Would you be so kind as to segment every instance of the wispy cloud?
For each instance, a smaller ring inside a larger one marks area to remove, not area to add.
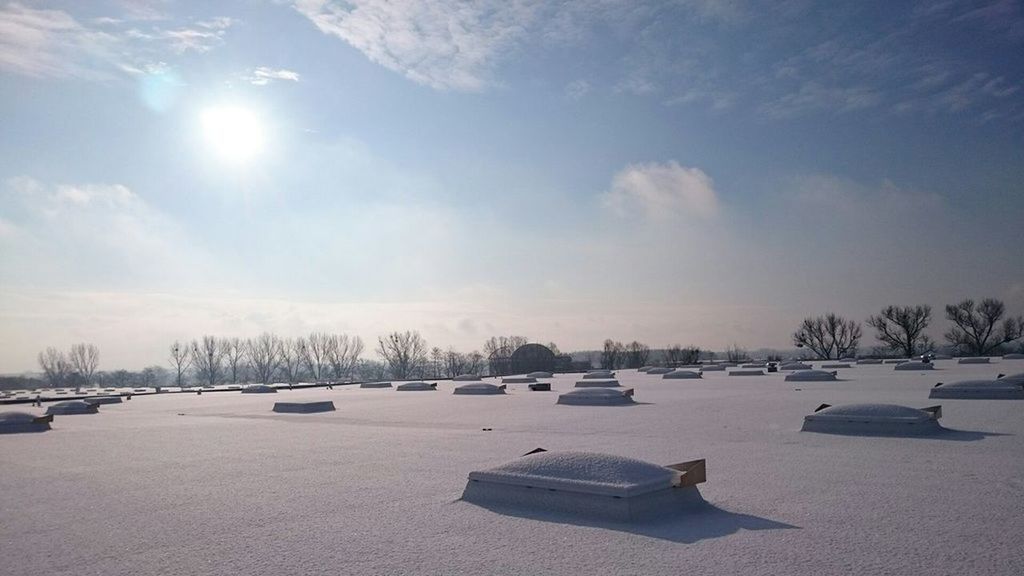
[[[245,80],[254,85],[263,86],[277,80],[296,82],[300,82],[300,75],[296,72],[286,69],[277,69],[266,67],[257,67],[245,76]]]
[[[513,50],[533,18],[538,4],[524,0],[483,0],[475,2],[465,2],[458,0],[428,0],[396,3],[383,0],[357,0],[349,2],[338,2],[327,0],[298,0],[294,5],[295,9],[314,23],[320,31],[340,38],[365,54],[370,60],[404,75],[413,81],[438,89],[468,91],[479,91],[493,83],[492,68]]]
[[[700,169],[681,166],[675,160],[665,163],[651,163],[631,164],[614,175],[610,189],[601,196],[603,205],[614,212],[623,215],[642,213],[647,219],[660,220],[682,217],[709,219],[715,217],[719,211],[719,200],[710,177]]]
[[[126,73],[136,73],[162,61],[168,56],[188,52],[206,52],[223,43],[225,33],[235,22],[229,18],[215,18],[167,28],[146,5],[137,6],[143,20],[133,19],[136,12],[128,11],[121,17],[98,17],[85,22],[78,20],[70,12],[54,9],[38,9],[14,3],[0,7],[0,70],[22,75],[43,78],[77,77],[91,79],[103,79]],[[149,23],[145,30],[134,27],[142,21]]]

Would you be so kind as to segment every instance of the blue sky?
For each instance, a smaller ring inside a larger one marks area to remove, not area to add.
[[[101,345],[105,368],[163,363],[168,343],[208,333],[245,336],[269,330],[290,336],[324,329],[358,334],[368,341],[390,330],[419,329],[432,345],[470,350],[495,333],[518,333],[568,349],[595,348],[605,337],[665,344],[785,346],[801,317],[833,310],[860,319],[887,304],[943,304],[967,297],[999,296],[1015,314],[1024,311],[1024,231],[1024,9],[1020,1],[856,2],[680,0],[676,2],[364,1],[152,2],[0,2],[0,371],[31,370],[38,349],[86,340]],[[211,141],[202,119],[240,109],[263,143],[251,156],[232,158],[258,137]]]

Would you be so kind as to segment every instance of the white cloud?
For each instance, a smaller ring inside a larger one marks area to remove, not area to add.
[[[72,184],[50,185],[25,176],[10,179],[0,188],[3,210],[2,218],[8,222],[7,232],[0,237],[0,249],[5,265],[0,273],[3,283],[9,286],[30,282],[50,282],[58,284],[119,286],[154,283],[160,284],[169,280],[183,284],[204,268],[205,257],[201,256],[177,224],[152,207],[126,186],[118,184]]]
[[[590,83],[583,79],[579,79],[569,83],[565,86],[564,91],[566,98],[575,101],[580,100],[590,92],[591,88]]]
[[[479,91],[491,84],[492,69],[522,38],[538,7],[537,3],[524,0],[479,0],[471,3],[458,0],[431,0],[390,2],[385,0],[356,0],[349,2],[336,2],[328,0],[297,0],[294,8],[314,23],[320,31],[340,38],[365,54],[370,60],[404,75],[414,81],[434,88],[467,91]]]
[[[229,18],[214,18],[172,28],[154,24],[143,30],[131,27],[140,20],[153,21],[155,17],[147,12],[136,18],[130,18],[135,13],[130,10],[126,14],[129,18],[99,17],[90,19],[88,25],[79,21],[69,12],[53,9],[37,9],[16,3],[0,7],[0,70],[38,78],[55,78],[74,77],[92,79],[104,79],[126,73],[134,74],[160,62],[168,53],[205,52],[223,43],[225,33],[235,22]]]
[[[251,71],[244,79],[254,85],[262,86],[270,83],[276,80],[280,80],[296,82],[300,82],[300,75],[296,72],[286,69],[275,69],[267,67],[258,67]]]
[[[631,164],[614,175],[610,190],[602,195],[602,202],[608,208],[619,214],[644,213],[649,219],[666,219],[679,216],[691,216],[700,219],[711,219],[719,213],[719,200],[710,177],[700,169],[681,166],[674,160],[667,163]]]

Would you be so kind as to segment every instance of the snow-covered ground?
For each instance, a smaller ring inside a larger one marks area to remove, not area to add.
[[[43,433],[0,435],[0,573],[33,575],[144,574],[363,574],[762,574],[766,575],[885,574],[1024,575],[1024,400],[928,400],[929,389],[936,383],[1024,372],[1024,360],[994,360],[992,365],[962,365],[946,360],[924,373],[895,371],[893,365],[863,365],[839,370],[840,382],[784,382],[785,372],[738,379],[716,371],[696,380],[670,380],[629,370],[616,371],[623,388],[634,388],[637,405],[606,407],[556,405],[557,395],[573,388],[580,375],[555,376],[551,392],[531,392],[526,385],[509,385],[507,395],[452,395],[453,382],[440,382],[437,391],[407,392],[346,386],[248,395],[236,393],[148,395],[101,408],[98,415],[55,416],[52,430]],[[500,512],[459,501],[470,472],[504,464],[535,448],[613,453],[663,465],[706,457],[708,481],[699,488],[709,505],[666,520],[636,524],[605,523],[526,510]],[[943,407],[942,425],[954,431],[926,438],[837,436],[800,431],[804,416],[820,405],[866,402]],[[317,414],[275,414],[274,401],[333,401],[337,411]],[[0,406],[42,415],[46,407]]]

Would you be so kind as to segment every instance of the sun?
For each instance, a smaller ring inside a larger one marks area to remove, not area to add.
[[[223,159],[232,162],[243,162],[256,156],[263,150],[265,138],[264,126],[260,117],[251,110],[240,106],[226,105],[207,108],[201,112],[202,131],[207,144],[213,152]]]

